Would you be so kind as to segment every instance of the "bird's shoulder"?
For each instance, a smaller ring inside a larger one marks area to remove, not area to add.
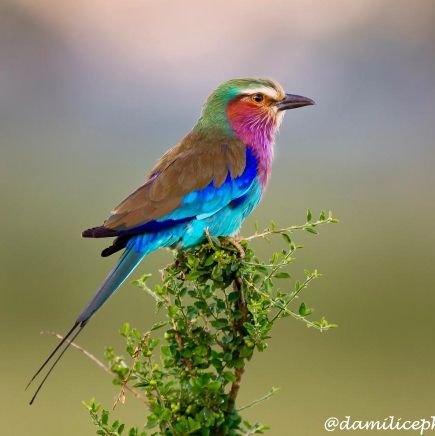
[[[212,173],[217,177],[215,181],[216,185],[220,186],[225,179],[228,169],[230,169],[232,179],[242,174],[245,167],[246,147],[244,143],[233,136],[219,130],[198,131],[193,130],[180,142],[167,151],[154,166],[150,172],[147,180],[154,180],[158,174],[160,176],[175,172],[184,172],[189,173],[193,177],[197,176],[195,167],[202,171],[205,177]],[[225,177],[221,173],[225,172]]]

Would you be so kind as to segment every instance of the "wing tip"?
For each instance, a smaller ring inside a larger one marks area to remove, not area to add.
[[[129,238],[127,237],[118,237],[114,240],[112,245],[102,250],[101,255],[103,257],[107,257],[125,248],[127,244]]]
[[[110,229],[104,226],[99,226],[87,229],[82,232],[82,237],[85,238],[98,238],[113,237],[118,236],[118,232],[116,230]]]

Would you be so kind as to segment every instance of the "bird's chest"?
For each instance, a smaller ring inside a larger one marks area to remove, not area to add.
[[[252,212],[261,200],[262,192],[262,186],[259,180],[256,179],[244,195],[232,201],[224,208],[208,220],[208,226],[211,234],[218,236],[229,236],[237,233],[246,217]]]

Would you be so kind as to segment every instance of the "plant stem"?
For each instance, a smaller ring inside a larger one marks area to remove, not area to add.
[[[74,342],[70,342],[71,346],[81,352],[88,358],[92,361],[101,369],[110,375],[116,375],[108,367],[92,354],[88,351]],[[137,399],[141,401],[149,407],[149,401],[136,389],[131,386],[127,383],[123,386]],[[57,332],[51,331],[45,331],[40,334],[47,334],[55,337],[58,339],[62,340],[63,336]]]
[[[234,287],[239,293],[239,298],[237,301],[237,306],[238,310],[242,313],[242,317],[234,324],[236,331],[237,335],[244,337],[244,330],[243,325],[248,319],[248,311],[247,309],[243,291],[243,284],[239,277],[233,281]],[[229,391],[230,408],[235,408],[236,399],[240,389],[241,380],[245,370],[244,364],[241,368],[235,368],[235,379],[231,386],[230,393]]]

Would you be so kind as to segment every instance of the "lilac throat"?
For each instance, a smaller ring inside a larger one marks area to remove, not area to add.
[[[269,117],[260,117],[255,117],[249,118],[241,122],[236,121],[232,123],[232,127],[239,139],[243,141],[244,144],[251,148],[258,163],[258,177],[263,188],[265,188],[270,177],[272,165],[274,138],[276,131],[276,127],[274,121]]]

